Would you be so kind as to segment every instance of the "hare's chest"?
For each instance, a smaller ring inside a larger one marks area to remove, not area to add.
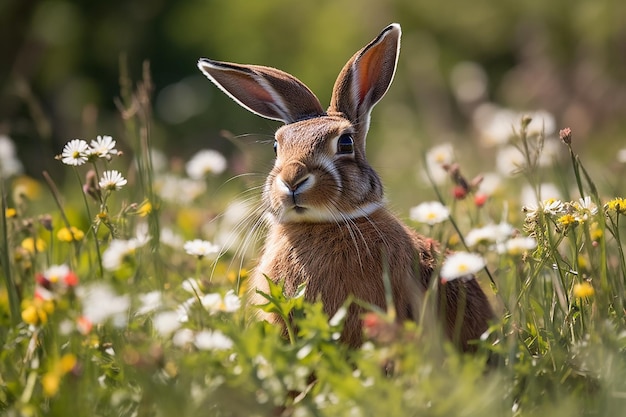
[[[384,233],[373,233],[370,228],[359,228],[357,224],[341,227],[337,225],[325,225],[315,224],[297,228],[287,228],[281,227],[271,231],[266,241],[264,252],[258,267],[259,272],[277,282],[284,281],[286,293],[293,293],[300,284],[307,283],[307,294],[352,294],[360,292],[363,288],[382,289],[382,272],[384,261],[383,257],[390,252],[396,252],[402,249],[393,247],[393,243],[386,241]]]

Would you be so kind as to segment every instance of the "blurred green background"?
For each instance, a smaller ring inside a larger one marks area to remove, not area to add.
[[[94,139],[96,135],[111,134],[124,150],[124,130],[113,99],[119,96],[120,61],[125,61],[134,80],[140,79],[143,60],[149,61],[154,84],[152,142],[172,156],[187,158],[200,148],[216,148],[232,158],[238,146],[270,140],[277,123],[258,118],[238,107],[202,76],[196,67],[198,57],[274,66],[290,72],[310,86],[324,104],[328,103],[334,78],[348,58],[391,22],[402,23],[403,39],[398,71],[390,92],[374,111],[368,151],[374,165],[389,183],[405,175],[397,167],[419,164],[421,150],[447,140],[470,152],[463,156],[480,162],[481,154],[471,114],[479,103],[491,102],[520,111],[544,109],[555,116],[557,128],[571,126],[579,151],[593,151],[598,158],[609,157],[626,144],[626,6],[622,0],[530,0],[526,1],[464,0],[319,0],[313,1],[265,0],[115,0],[63,1],[2,0],[0,6],[0,131],[14,140],[29,175],[39,178],[41,171],[62,169],[52,156],[60,153],[64,144],[72,138]],[[254,168],[263,172],[271,161],[271,146],[255,147]],[[220,133],[224,128],[239,138],[233,144]]]

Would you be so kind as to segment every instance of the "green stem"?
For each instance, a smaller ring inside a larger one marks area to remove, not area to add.
[[[4,247],[0,252],[1,260],[8,294],[11,317],[11,321],[13,325],[17,325],[20,321],[21,316],[20,309],[20,302],[16,284],[12,277],[9,255],[9,244],[7,228],[6,211],[7,208],[4,179],[1,180],[2,206],[1,220],[2,224],[2,242]]]

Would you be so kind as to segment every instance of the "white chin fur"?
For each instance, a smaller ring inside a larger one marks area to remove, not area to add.
[[[274,220],[280,223],[335,223],[347,220],[352,220],[369,216],[379,209],[383,207],[383,203],[379,202],[372,202],[346,213],[342,213],[334,211],[316,208],[305,208],[299,212],[294,209],[285,210],[274,216]]]

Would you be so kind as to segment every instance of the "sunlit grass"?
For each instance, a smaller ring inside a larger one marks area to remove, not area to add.
[[[37,205],[22,181],[5,181],[2,222],[2,287],[0,291],[1,348],[0,359],[0,410],[7,415],[108,415],[115,416],[174,415],[395,416],[418,415],[448,416],[621,415],[626,399],[626,262],[623,251],[625,195],[612,195],[595,184],[575,150],[571,132],[562,131],[560,140],[535,127],[530,117],[521,118],[499,145],[516,151],[499,155],[508,171],[494,178],[464,178],[466,167],[477,168],[448,145],[434,149],[426,157],[428,172],[424,177],[440,200],[411,210],[412,226],[462,256],[442,256],[442,279],[455,279],[474,271],[493,303],[498,317],[472,355],[462,355],[443,339],[427,319],[399,327],[386,312],[373,310],[363,320],[366,343],[352,352],[338,342],[345,308],[329,319],[318,304],[305,303],[302,297],[286,298],[280,286],[271,286],[264,309],[295,318],[286,338],[281,329],[253,319],[255,312],[245,306],[247,271],[254,263],[244,255],[258,233],[255,221],[233,203],[227,216],[228,202],[220,194],[226,160],[212,150],[193,156],[185,171],[155,167],[150,141],[149,78],[133,89],[126,84],[119,105],[134,155],[121,155],[111,137],[68,143],[58,161],[77,178],[59,189],[51,177],[46,185],[55,204]],[[562,148],[546,160],[544,146],[548,139]],[[568,169],[554,169],[552,158],[560,153],[570,158],[557,162]],[[245,196],[246,184],[233,185]],[[525,201],[520,197],[524,188],[531,191]]]

